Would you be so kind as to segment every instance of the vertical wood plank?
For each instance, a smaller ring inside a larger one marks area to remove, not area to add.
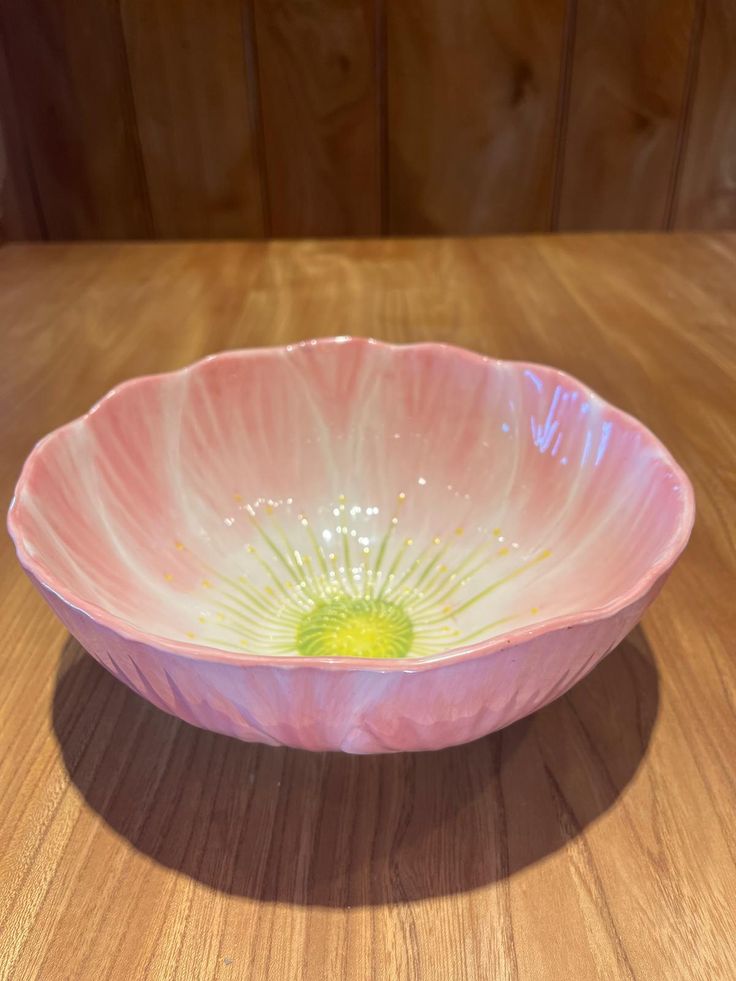
[[[0,116],[0,244],[10,240],[35,240],[43,237],[39,218],[32,195],[28,193],[29,187],[26,182],[19,184],[18,177],[23,171],[17,166],[21,155],[13,149],[6,136],[7,125],[2,121],[6,118],[4,114]],[[14,164],[10,159],[15,158]]]
[[[398,233],[473,233],[542,230],[548,226],[552,194],[555,150],[555,122],[561,78],[565,0],[519,0],[509,4],[471,0],[456,5],[441,0],[402,0],[387,7],[390,231]]]
[[[0,18],[18,116],[22,121],[25,140],[48,233],[51,238],[103,238],[149,236],[151,229],[146,190],[141,164],[118,10],[113,0],[1,0]]]
[[[678,132],[681,125],[688,71],[688,56],[696,0],[624,0],[602,3],[597,0],[578,0],[570,99],[557,225],[563,230],[638,229],[662,228],[666,224],[678,148]]]
[[[377,41],[378,27],[374,0],[254,0],[269,203],[273,235],[286,236],[374,235],[380,231],[381,213],[379,113],[380,96]]]
[[[156,232],[159,237],[196,237],[263,236],[264,226],[254,107],[257,100],[248,83],[247,55],[251,45],[241,0],[121,0],[123,23],[142,150]]]
[[[4,40],[0,34],[0,240],[29,240],[44,238],[43,221],[39,209],[23,132],[17,111],[6,59]]]
[[[731,0],[701,0],[704,17],[699,47],[695,54],[694,89],[680,182],[673,210],[674,224],[677,228],[736,229],[736,67],[736,7]]]

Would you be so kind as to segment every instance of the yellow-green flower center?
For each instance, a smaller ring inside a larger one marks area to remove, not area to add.
[[[407,614],[398,604],[379,599],[341,597],[330,601],[321,603],[303,617],[297,629],[296,646],[299,653],[305,656],[335,656],[381,658],[403,658],[409,653],[413,637],[413,626]]]

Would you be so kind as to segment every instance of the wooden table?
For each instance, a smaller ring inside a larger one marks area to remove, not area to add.
[[[2,605],[0,875],[0,975],[4,979],[327,979],[453,981],[457,979],[732,979],[736,977],[736,717],[736,236],[605,236],[333,243],[57,245],[6,247],[0,251],[0,483],[5,501],[32,442],[129,376],[178,367],[211,351],[337,333],[370,334],[398,341],[442,339],[504,357],[546,361],[568,370],[647,423],[675,453],[696,484],[698,517],[690,547],[640,628],[568,695],[530,718],[474,744],[431,754],[357,758],[251,746],[191,728],[159,712],[123,687],[78,648],[32,590],[3,539],[0,566]]]

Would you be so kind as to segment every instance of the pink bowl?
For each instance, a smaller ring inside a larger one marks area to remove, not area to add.
[[[153,704],[195,725],[251,741],[362,753],[437,748],[474,739],[536,710],[575,684],[633,628],[687,543],[694,516],[693,492],[685,474],[651,432],[563,372],[537,365],[498,361],[436,343],[399,347],[367,340],[338,338],[279,348],[222,353],[174,373],[135,379],[110,392],[90,412],[41,440],[25,463],[8,519],[21,564],[68,629],[103,666]]]

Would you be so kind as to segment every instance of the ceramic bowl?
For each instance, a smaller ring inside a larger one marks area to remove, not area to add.
[[[354,753],[431,749],[474,739],[534,711],[576,683],[634,627],[687,542],[695,512],[690,482],[661,443],[636,420],[612,407],[578,381],[554,368],[492,359],[440,344],[393,346],[368,340],[337,338],[279,348],[226,352],[174,373],[135,379],[113,390],[85,415],[41,440],[24,466],[8,519],[21,564],[68,629],[101,664],[151,703],[195,725],[251,741]]]

